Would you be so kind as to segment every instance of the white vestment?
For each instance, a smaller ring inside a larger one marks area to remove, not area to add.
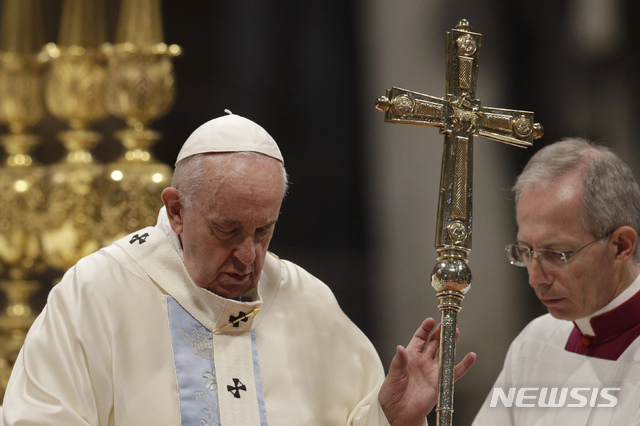
[[[5,425],[174,425],[185,424],[214,425],[226,417],[219,412],[243,415],[242,405],[233,413],[217,404],[217,399],[227,398],[228,404],[248,402],[259,425],[389,425],[376,398],[385,375],[379,357],[369,340],[342,312],[329,288],[300,267],[269,254],[266,259],[258,290],[252,302],[241,302],[224,299],[193,284],[178,253],[163,231],[156,226],[143,229],[83,259],[67,272],[61,282],[50,292],[47,305],[30,330],[13,370],[3,404]],[[219,359],[237,359],[240,365],[224,369]],[[237,319],[255,309],[260,309],[258,315]],[[235,425],[228,421],[223,426],[246,426],[253,423]],[[217,334],[210,331],[223,327]]]
[[[551,425],[572,426],[640,425],[640,339],[636,339],[616,361],[581,355],[565,350],[565,345],[574,326],[573,322],[556,319],[547,314],[532,321],[512,343],[506,357],[503,369],[474,422],[474,426],[514,425],[521,426],[547,426]],[[508,396],[511,388],[515,388],[511,408],[505,407],[509,401],[497,397],[497,392]],[[523,392],[520,405],[530,405],[517,407],[517,392]],[[563,388],[567,388],[564,401],[562,397]],[[621,390],[608,390],[603,393],[603,387]]]

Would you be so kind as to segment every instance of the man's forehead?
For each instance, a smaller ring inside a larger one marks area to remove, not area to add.
[[[520,206],[522,200],[529,201],[534,198],[537,201],[544,200],[548,203],[552,202],[564,204],[565,203],[575,203],[582,204],[583,179],[582,174],[578,171],[572,171],[555,177],[546,182],[532,184],[524,188],[521,193],[519,198],[518,207]]]
[[[545,246],[569,242],[576,238],[581,238],[585,230],[580,220],[583,209],[583,205],[581,193],[581,188],[571,185],[550,187],[533,187],[522,191],[516,210],[516,219],[518,227],[517,239],[521,242]]]

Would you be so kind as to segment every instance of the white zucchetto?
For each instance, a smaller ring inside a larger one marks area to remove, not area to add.
[[[284,165],[284,160],[278,146],[273,138],[262,127],[250,120],[225,110],[229,114],[210,120],[199,127],[188,137],[178,155],[176,162],[193,155],[202,153],[231,152],[238,152],[245,151],[261,153],[281,161]]]

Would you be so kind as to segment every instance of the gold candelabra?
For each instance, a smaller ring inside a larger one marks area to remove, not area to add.
[[[47,263],[58,270],[65,271],[83,257],[100,248],[100,237],[95,233],[100,222],[99,195],[96,186],[104,168],[93,160],[91,151],[101,139],[101,135],[89,128],[90,124],[106,118],[108,113],[104,105],[104,96],[106,77],[106,60],[99,46],[106,41],[106,26],[104,20],[104,3],[100,0],[81,1],[65,0],[63,4],[58,43],[48,43],[44,50],[50,59],[51,65],[46,84],[45,97],[47,108],[52,115],[68,124],[70,128],[57,135],[67,151],[66,157],[60,162],[49,167],[46,184],[47,200],[47,213],[42,238],[44,253]]]
[[[0,169],[0,189],[4,195],[0,208],[0,289],[5,295],[5,303],[0,312],[0,402],[11,369],[28,329],[34,320],[33,297],[40,289],[46,289],[41,277],[47,270],[59,274],[87,255],[117,238],[138,228],[154,224],[161,204],[160,191],[171,182],[172,169],[154,158],[150,150],[161,134],[147,126],[168,112],[175,99],[175,78],[172,59],[181,53],[180,46],[163,44],[160,0],[122,0],[115,43],[109,44],[106,37],[105,0],[64,0],[57,43],[45,43],[43,32],[42,0],[4,0],[0,36],[0,122],[7,124],[9,132],[0,138],[7,154],[6,162]],[[48,112],[69,127],[57,135],[67,154],[57,163],[41,166],[30,156],[41,138],[26,131]],[[124,148],[124,153],[113,164],[101,164],[91,152],[105,136],[90,127],[110,115],[123,119],[128,126],[114,135]]]
[[[160,137],[160,133],[149,128],[148,124],[166,113],[174,102],[176,89],[172,59],[182,53],[178,45],[167,45],[163,42],[160,0],[123,0],[118,26],[115,45],[107,44],[102,47],[108,58],[108,81],[106,95],[106,107],[111,114],[126,121],[127,128],[115,133],[126,151],[117,161],[108,165],[102,185],[104,192],[102,203],[106,243],[132,232],[145,223],[153,223],[162,204],[160,196],[161,190],[170,185],[172,171],[170,167],[157,161],[149,150]]]
[[[6,296],[5,308],[0,312],[0,396],[4,393],[10,369],[15,361],[25,335],[34,320],[29,304],[29,298],[39,289],[39,282],[32,277],[45,268],[42,262],[39,235],[44,203],[42,188],[43,169],[35,164],[30,154],[40,140],[37,136],[28,133],[28,129],[39,121],[44,114],[42,95],[42,82],[43,62],[38,53],[43,41],[41,4],[36,0],[5,0],[2,11],[0,50],[0,121],[8,127],[9,132],[1,136],[0,140],[7,154],[6,162],[0,169],[0,190],[3,195],[3,201],[0,205],[0,272],[4,274],[0,282],[0,289]],[[35,29],[24,36],[21,30],[25,27]]]

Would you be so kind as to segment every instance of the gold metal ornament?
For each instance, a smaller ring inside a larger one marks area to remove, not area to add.
[[[163,204],[160,195],[162,190],[171,185],[172,173],[171,167],[154,159],[149,151],[141,148],[139,144],[130,145],[125,154],[116,161],[105,166],[104,173],[98,183],[101,195],[100,201],[102,221],[101,226],[102,244],[105,245],[138,229],[155,224],[157,219],[158,213]]]
[[[39,0],[5,0],[2,11],[2,21],[0,28],[0,121],[8,127],[9,133],[0,136],[0,141],[7,154],[6,162],[0,167],[0,192],[3,198],[0,204],[0,272],[3,276],[0,280],[0,289],[6,296],[6,306],[0,313],[0,398],[4,393],[9,375],[27,332],[35,318],[30,309],[30,297],[39,289],[39,282],[32,278],[46,268],[41,257],[40,235],[44,202],[42,183],[44,170],[33,162],[31,152],[40,141],[36,135],[28,133],[28,129],[39,121],[44,113],[42,89],[42,78],[44,70],[43,58],[37,54],[43,42],[42,5]]]
[[[31,308],[31,298],[40,288],[40,284],[33,276],[51,268],[64,272],[80,259],[120,236],[142,227],[154,224],[161,206],[160,191],[171,183],[172,169],[154,159],[150,149],[161,135],[147,125],[165,114],[175,101],[175,79],[172,59],[180,54],[179,46],[163,44],[159,0],[123,0],[116,44],[106,45],[105,0],[63,0],[58,42],[44,45],[44,18],[40,16],[43,0],[4,0],[0,33],[0,121],[10,129],[0,140],[7,153],[6,163],[0,167],[0,190],[3,194],[0,214],[0,290],[6,294],[6,303],[0,311],[0,402],[12,367],[27,331],[36,317]],[[69,127],[57,135],[68,152],[62,160],[46,167],[37,165],[30,154],[40,140],[26,130],[39,121],[46,110]],[[115,134],[124,147],[124,154],[116,161],[105,166],[97,162],[92,152],[103,136],[90,127],[111,114],[126,121],[127,128]]]
[[[40,286],[37,280],[8,280],[0,282],[0,289],[7,295],[7,302],[5,307],[0,314],[0,393],[0,397],[4,394],[8,381],[10,372],[18,355],[28,331],[35,319],[35,316],[30,307],[30,299]]]
[[[64,160],[49,166],[44,186],[47,195],[46,212],[44,219],[44,229],[41,234],[43,253],[48,265],[62,272],[67,270],[83,257],[99,249],[101,245],[100,222],[100,195],[98,191],[98,181],[101,177],[104,169],[102,165],[95,163],[90,150],[96,141],[84,135],[78,139],[67,137],[78,133],[68,132],[63,142],[69,151]]]
[[[33,161],[28,153],[32,146],[21,140],[20,135],[2,135],[0,139],[9,154],[5,165],[0,168],[0,189],[3,195],[3,201],[0,205],[0,267],[10,279],[22,280],[45,269],[41,257],[41,250],[39,235],[42,229],[42,214],[44,210],[44,196],[42,187],[44,171],[41,167],[33,165]],[[28,138],[29,143],[34,139]]]
[[[175,45],[168,46],[163,43],[144,46],[137,46],[129,42],[115,45],[107,45],[103,48],[108,58],[108,85],[106,95],[106,106],[111,114],[124,120],[129,127],[116,135],[120,140],[129,139],[135,139],[148,145],[154,143],[159,137],[158,133],[148,128],[149,123],[166,114],[175,101],[175,75],[172,59],[181,53],[181,49]]]
[[[69,124],[71,130],[60,135],[63,143],[68,139],[75,141],[81,140],[93,144],[101,138],[98,133],[88,130],[89,125],[107,117],[108,113],[104,104],[104,94],[106,79],[106,59],[100,47],[106,40],[106,24],[104,20],[105,5],[103,0],[64,0],[58,42],[46,44],[45,52],[51,59],[51,70],[47,80],[45,100],[48,110],[57,118]]]
[[[63,4],[58,45],[49,42],[44,50],[51,60],[51,68],[46,82],[45,99],[48,110],[56,117],[68,123],[70,129],[57,135],[68,152],[63,161],[50,166],[46,182],[47,203],[46,228],[42,234],[43,251],[48,264],[54,268],[65,271],[83,257],[97,250],[101,243],[100,228],[100,200],[96,182],[103,172],[103,167],[94,161],[91,151],[101,139],[100,134],[88,128],[91,124],[107,117],[108,113],[104,104],[104,95],[106,80],[106,59],[100,47],[106,40],[106,25],[104,21],[104,4],[102,0],[65,0]]]
[[[445,137],[439,197],[435,247],[438,254],[431,276],[431,283],[437,294],[441,316],[439,401],[436,409],[438,426],[452,425],[454,390],[454,378],[457,314],[461,308],[461,302],[470,286],[472,277],[468,262],[472,239],[472,193],[473,137],[479,136],[516,146],[525,148],[532,145],[533,140],[543,136],[542,126],[534,121],[534,112],[483,107],[476,97],[481,34],[472,32],[468,21],[462,19],[454,30],[447,32],[446,43],[446,98],[438,98],[394,87],[376,101],[376,108],[385,112],[385,122],[437,127]]]
[[[28,151],[32,148],[34,139],[26,137],[31,135],[4,135],[0,138],[9,155],[6,164],[0,168],[0,191],[3,195],[3,201],[0,205],[0,270],[5,276],[0,282],[0,289],[6,296],[6,305],[0,316],[0,397],[4,392],[8,379],[8,374],[14,363],[28,330],[35,319],[30,307],[30,298],[41,286],[34,276],[45,269],[39,237],[44,209],[44,197],[42,186],[44,171],[41,167],[34,165]]]
[[[106,95],[106,106],[111,114],[124,120],[129,127],[116,135],[129,150],[136,148],[132,145],[139,144],[140,148],[146,150],[160,138],[159,133],[148,128],[149,123],[166,114],[175,101],[176,83],[172,59],[181,54],[181,48],[176,45],[168,45],[163,42],[160,0],[123,0],[119,18],[115,45],[105,44],[103,49],[108,58],[108,83]]]
[[[103,191],[102,208],[105,231],[105,244],[142,227],[154,224],[162,204],[160,192],[171,183],[172,168],[155,160],[150,149],[161,137],[160,133],[147,127],[151,122],[166,114],[175,101],[176,84],[172,59],[182,53],[178,45],[168,45],[163,42],[160,0],[123,0],[119,18],[115,45],[106,44],[102,47],[108,59],[108,81],[106,95],[106,106],[111,114],[124,120],[127,124],[127,128],[116,133],[126,151],[116,162],[108,165],[101,187]]]

